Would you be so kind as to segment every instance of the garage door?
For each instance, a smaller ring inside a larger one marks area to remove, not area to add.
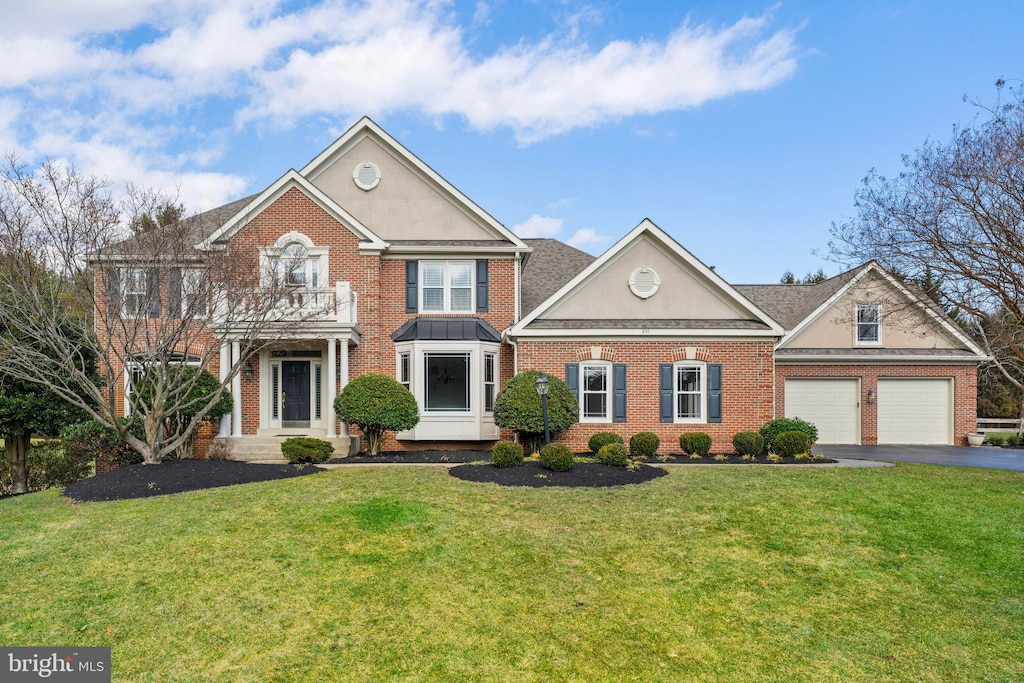
[[[878,444],[951,444],[950,430],[952,381],[948,379],[885,379],[879,378],[877,407]]]
[[[819,435],[819,444],[859,444],[858,432],[859,420],[859,382],[855,379],[802,379],[791,378],[785,380],[785,417],[798,417],[812,423],[817,427]]]

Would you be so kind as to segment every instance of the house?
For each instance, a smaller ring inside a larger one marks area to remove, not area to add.
[[[421,423],[388,443],[388,448],[464,447],[510,436],[494,425],[493,406],[498,390],[517,372],[534,369],[565,378],[580,401],[580,423],[558,437],[579,450],[596,431],[655,431],[670,450],[683,430],[710,432],[716,450],[730,450],[733,433],[756,429],[774,416],[798,415],[819,425],[823,443],[911,442],[958,443],[973,429],[976,367],[983,355],[952,323],[872,262],[817,285],[730,285],[648,219],[642,222],[597,259],[555,240],[521,240],[372,121],[365,117],[301,170],[290,170],[264,191],[198,216],[187,232],[196,251],[228,250],[254,273],[267,274],[299,309],[316,308],[300,327],[260,349],[231,380],[235,411],[222,420],[217,437],[234,442],[238,456],[278,452],[279,437],[300,434],[330,438],[341,451],[349,448],[350,434],[334,415],[333,399],[351,378],[370,371],[394,376],[413,393],[421,409]],[[194,295],[184,264],[172,265],[155,296],[151,278],[115,249],[99,261],[97,284],[124,316],[145,310],[157,320]],[[247,326],[209,311],[210,322],[180,355],[185,363],[196,346],[220,351],[210,371],[223,373],[238,360]],[[125,380],[112,387],[128,411],[134,369],[121,368]]]

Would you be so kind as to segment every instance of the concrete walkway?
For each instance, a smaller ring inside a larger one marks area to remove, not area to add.
[[[920,446],[898,445],[874,446],[817,445],[814,450],[834,459],[847,459],[871,461],[907,462],[951,466],[1024,471],[1024,450],[1016,449],[1007,449],[985,446],[974,448],[966,446]]]

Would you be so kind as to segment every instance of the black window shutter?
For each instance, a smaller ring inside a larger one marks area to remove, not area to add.
[[[182,275],[181,269],[177,267],[173,267],[169,269],[168,284],[168,303],[169,315],[176,318],[181,317],[181,305],[182,299],[181,295]]]
[[[418,312],[418,261],[409,259],[406,263],[406,312],[413,313]]]
[[[488,259],[478,259],[476,262],[476,308],[477,312],[488,312]]]
[[[157,268],[151,268],[147,270],[147,290],[149,297],[149,318],[157,318],[160,316],[160,304],[159,271]]]
[[[120,317],[121,311],[121,298],[119,268],[111,266],[106,269],[107,280],[106,285],[107,305],[108,315],[113,314]]]
[[[660,364],[659,369],[659,387],[660,421],[664,423],[669,423],[674,422],[673,390],[674,372],[672,363]]]
[[[707,400],[707,421],[710,423],[718,423],[722,422],[722,398],[721,394],[722,380],[722,364],[707,364],[708,373],[707,384],[708,395]]]
[[[626,422],[626,364],[613,364],[613,422]]]
[[[566,383],[571,390],[578,403],[579,401],[579,363],[568,363],[566,366]]]

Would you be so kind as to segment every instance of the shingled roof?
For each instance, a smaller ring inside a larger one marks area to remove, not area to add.
[[[556,239],[548,238],[523,239],[533,249],[523,269],[521,286],[522,310],[524,316],[546,300],[597,258]]]
[[[734,285],[734,288],[777,321],[787,330],[791,330],[795,327],[859,273],[867,264],[836,275],[822,282],[814,284],[768,284]]]

